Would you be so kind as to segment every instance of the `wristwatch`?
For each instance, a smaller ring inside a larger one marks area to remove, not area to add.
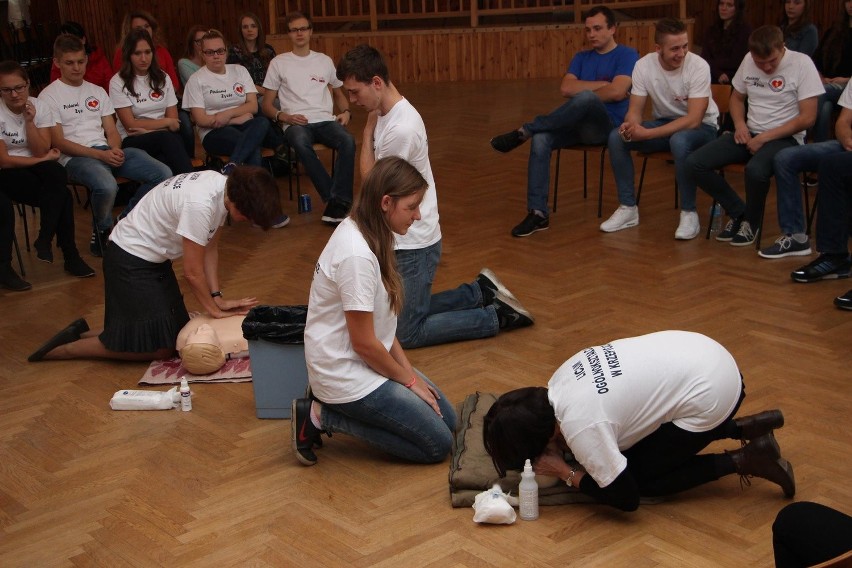
[[[563,479],[568,487],[575,487],[573,481],[576,473],[575,469],[571,468],[570,472],[567,478]]]

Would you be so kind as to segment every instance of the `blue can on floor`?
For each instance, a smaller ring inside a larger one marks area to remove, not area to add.
[[[310,212],[312,209],[311,199],[310,195],[306,194],[301,194],[299,197],[299,212],[302,213]]]

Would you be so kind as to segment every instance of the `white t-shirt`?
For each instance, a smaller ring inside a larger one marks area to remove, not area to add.
[[[719,109],[713,100],[710,85],[710,71],[708,63],[698,55],[687,53],[682,65],[677,69],[669,71],[661,66],[658,53],[649,53],[637,62],[632,73],[632,87],[631,94],[651,98],[653,118],[677,118],[687,115],[689,98],[708,98],[708,104],[702,122],[715,127],[718,126]]]
[[[395,235],[397,249],[418,249],[430,246],[441,240],[436,190],[428,153],[428,142],[425,126],[419,113],[404,97],[393,106],[387,114],[378,118],[374,134],[374,149],[376,160],[390,156],[401,157],[413,165],[429,184],[420,207],[421,219],[412,224],[406,235]]]
[[[25,118],[23,114],[16,114],[9,109],[4,101],[0,100],[0,139],[5,143],[7,152],[10,156],[33,157],[28,144]],[[34,125],[38,128],[51,128],[55,123],[52,117],[51,109],[41,100],[31,97],[29,99],[35,110]]]
[[[102,146],[108,145],[102,122],[104,116],[114,115],[114,109],[107,93],[102,88],[84,80],[81,86],[75,87],[64,83],[58,78],[41,91],[38,98],[51,108],[54,123],[62,125],[63,135],[65,139],[87,147]],[[63,166],[73,157],[62,154],[59,161]]]
[[[310,293],[304,338],[307,367],[312,392],[323,402],[338,404],[360,400],[381,386],[387,379],[368,366],[353,348],[345,317],[345,311],[372,312],[375,335],[386,349],[391,350],[396,332],[397,318],[390,307],[388,294],[383,285],[378,261],[352,219],[348,216],[335,230],[321,254],[315,268]]]
[[[166,111],[169,107],[177,105],[177,99],[171,79],[166,73],[165,82],[161,94],[156,94],[150,85],[150,75],[134,76],[134,89],[139,96],[132,96],[127,90],[121,77],[116,73],[110,81],[109,90],[110,98],[115,109],[130,107],[134,118],[151,119],[160,119],[165,117]],[[117,120],[117,128],[123,140],[128,134],[121,120]]]
[[[309,123],[327,122],[335,119],[333,112],[333,100],[329,85],[333,88],[341,87],[342,83],[336,76],[336,69],[331,59],[326,54],[310,51],[307,56],[299,56],[291,52],[280,54],[271,60],[262,87],[277,91],[281,111],[287,114],[301,114],[307,117]],[[290,125],[281,125],[285,129]]]
[[[705,432],[721,424],[735,408],[741,392],[741,377],[735,361],[729,352],[717,342],[700,334],[681,331],[663,331],[642,336],[618,340],[606,345],[587,348],[571,357],[558,369],[549,382],[549,399],[566,441],[577,460],[601,487],[606,487],[625,469],[627,462],[621,451],[628,449],[669,421],[688,432]]]
[[[843,107],[852,110],[852,87],[852,81],[848,82],[841,95],[838,101],[838,104]]]
[[[237,64],[226,64],[224,73],[220,74],[211,72],[206,66],[202,67],[191,76],[185,85],[182,105],[182,109],[203,108],[207,114],[211,114],[237,107],[245,103],[247,93],[258,93],[254,82],[246,68]],[[211,129],[198,127],[199,136],[201,141]]]
[[[127,252],[150,262],[159,263],[181,257],[183,253],[183,237],[205,247],[225,221],[227,213],[224,203],[224,195],[227,178],[217,172],[208,170],[174,176],[162,182],[147,193],[126,217],[116,224],[109,238]]]
[[[750,52],[746,54],[732,81],[733,88],[748,97],[747,126],[750,132],[759,134],[777,127],[795,118],[799,113],[798,101],[823,94],[825,91],[815,65],[809,56],[786,48],[777,69],[770,77],[756,66]],[[804,143],[805,130],[793,135],[800,144]]]

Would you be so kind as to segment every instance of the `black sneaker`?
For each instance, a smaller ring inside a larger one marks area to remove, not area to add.
[[[10,263],[3,263],[0,267],[0,286],[6,289],[14,291],[23,291],[31,289],[32,285],[28,282],[22,279],[12,267]]]
[[[493,301],[496,311],[498,319],[499,328],[504,331],[533,325],[534,321],[533,317],[517,300],[506,295],[498,290]]]
[[[852,310],[852,289],[845,294],[834,299],[834,305],[841,309],[848,310]]]
[[[90,266],[86,264],[80,256],[76,255],[77,256],[65,257],[64,270],[73,276],[79,278],[85,278],[95,276],[95,271]]]
[[[740,224],[737,232],[730,241],[730,245],[739,247],[746,246],[753,244],[759,232],[759,229],[753,231],[750,224],[748,221],[743,220]]]
[[[781,235],[772,246],[763,249],[758,252],[759,256],[770,259],[783,258],[789,256],[806,256],[811,254],[811,250],[808,238],[803,242],[799,242],[790,235]]]
[[[36,240],[33,244],[36,251],[36,255],[39,260],[50,264],[53,263],[54,259],[51,242],[44,243],[38,240]]]
[[[351,205],[333,198],[329,200],[329,201],[323,213],[321,220],[327,224],[336,225],[343,221],[349,212]]]
[[[319,438],[320,440],[321,431],[314,426],[310,418],[311,399],[304,399],[293,399],[291,407],[291,433],[292,447],[297,459],[304,465],[309,466],[317,464],[317,457],[313,450],[314,445]],[[321,439],[319,444],[321,447]]]
[[[790,273],[793,281],[807,283],[825,279],[839,279],[849,277],[852,266],[848,255],[838,255],[820,254],[817,258],[808,264]]]
[[[90,241],[90,253],[96,257],[103,257],[103,250],[107,244],[110,231],[100,231],[100,238],[98,238],[98,233],[93,230]]]
[[[520,146],[526,139],[519,130],[515,130],[493,137],[490,141],[491,146],[496,150],[503,153],[506,153]]]
[[[512,229],[511,234],[515,237],[523,237],[531,235],[535,232],[545,230],[549,228],[549,217],[543,217],[532,211],[531,210],[522,222]]]
[[[730,242],[737,233],[738,232],[741,219],[737,219],[729,218],[729,219],[723,230],[715,237],[717,241],[726,242]]]
[[[483,302],[483,306],[487,306],[493,303],[498,291],[515,301],[518,299],[508,290],[491,270],[487,268],[483,268],[477,277],[477,283],[480,288]]]

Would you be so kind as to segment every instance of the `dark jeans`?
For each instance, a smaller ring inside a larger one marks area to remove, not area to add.
[[[57,161],[45,161],[26,168],[8,168],[0,169],[0,234],[0,262],[10,262],[15,222],[15,212],[12,201],[41,208],[41,225],[36,242],[48,246],[56,235],[57,244],[66,258],[79,255],[74,240],[73,200],[66,184],[66,171]]]
[[[191,158],[195,158],[195,149],[196,139],[195,132],[190,113],[182,109],[178,109],[178,116],[180,123],[179,133],[187,155]]]
[[[187,153],[180,133],[161,130],[133,136],[126,137],[122,143],[122,148],[138,148],[145,151],[154,158],[168,166],[174,176],[193,171],[190,157]]]
[[[773,545],[776,568],[803,568],[822,563],[852,550],[852,517],[821,504],[805,501],[788,504],[779,512],[773,524]]]
[[[816,230],[817,248],[821,253],[848,253],[849,224],[852,213],[852,150],[828,156],[821,160],[819,170],[819,198]]]
[[[670,422],[664,424],[656,431],[622,453],[627,459],[627,469],[637,482],[641,496],[649,497],[673,494],[716,480],[722,476],[733,472],[733,462],[728,458],[729,470],[720,470],[718,466],[719,454],[697,454],[714,441],[734,437],[739,434],[733,420],[745,396],[744,386],[737,404],[727,418],[716,428],[703,432],[694,432],[683,430]]]
[[[257,116],[240,125],[231,125],[214,129],[207,133],[202,142],[204,149],[210,154],[218,156],[225,155],[229,156],[230,161],[237,164],[247,164],[257,166],[262,166],[261,148],[270,128],[270,122],[266,117]]]
[[[696,184],[717,201],[733,219],[743,216],[755,232],[759,228],[773,172],[773,161],[775,154],[784,149],[799,144],[793,137],[774,140],[764,144],[753,156],[745,145],[736,143],[733,134],[725,132],[718,138],[695,151],[687,158],[687,166]],[[745,178],[746,202],[742,200],[718,170],[724,166],[737,163],[745,165]]]
[[[353,190],[355,151],[355,139],[337,120],[323,122],[290,126],[283,132],[287,145],[294,149],[301,163],[323,201],[326,202],[333,198],[346,203],[353,203]],[[337,151],[333,179],[328,173],[312,147],[314,143],[321,143]]]

